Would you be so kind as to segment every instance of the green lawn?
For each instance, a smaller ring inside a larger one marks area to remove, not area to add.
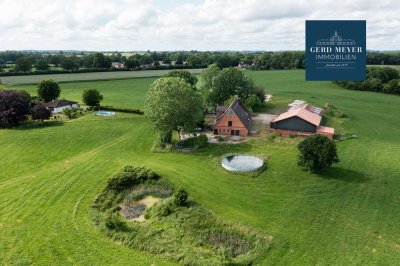
[[[176,184],[185,187],[195,199],[224,219],[253,227],[273,237],[272,246],[262,264],[295,265],[377,265],[396,265],[400,260],[400,216],[399,212],[400,162],[400,96],[345,90],[329,82],[304,82],[304,70],[283,71],[247,72],[258,83],[279,99],[304,99],[320,105],[330,101],[350,117],[343,125],[347,132],[357,134],[359,138],[337,143],[341,162],[322,176],[308,174],[296,166],[296,139],[279,140],[275,142],[262,139],[234,146],[211,146],[198,153],[150,153],[155,134],[142,116],[118,114],[116,118],[100,118],[90,114],[62,125],[39,128],[0,131],[0,236],[0,260],[5,264],[31,264],[132,265],[169,264],[160,259],[125,247],[113,242],[95,229],[88,213],[94,198],[104,186],[107,179],[127,164],[143,165],[159,172]],[[219,156],[229,152],[246,152],[268,156],[267,169],[257,178],[224,172],[219,165]],[[109,102],[116,107],[121,98],[127,98],[121,105],[133,102],[132,106],[143,105],[136,99],[143,99],[147,86],[154,79],[134,79],[122,81],[102,82],[97,85],[127,82],[113,86],[121,95]],[[72,83],[62,85],[65,93],[76,90]]]
[[[168,70],[143,70],[141,71],[117,71],[103,72],[81,73],[59,74],[32,75],[16,76],[8,76],[0,77],[1,83],[8,85],[31,84],[36,84],[43,80],[48,79],[52,79],[58,82],[86,81],[93,80],[105,80],[124,79],[128,79],[144,77],[156,77],[161,76],[170,71]],[[203,69],[187,69],[192,73],[196,74],[200,73]]]
[[[60,83],[61,91],[60,98],[63,98],[76,101],[82,103],[82,94],[85,89],[94,88],[99,90],[104,97],[104,100],[100,103],[103,105],[109,105],[117,107],[129,107],[142,109],[148,88],[156,78],[137,78],[135,79],[112,80],[106,81],[88,81],[82,82]],[[37,85],[17,85],[12,87],[13,88],[23,89],[27,91],[32,95],[36,95]]]

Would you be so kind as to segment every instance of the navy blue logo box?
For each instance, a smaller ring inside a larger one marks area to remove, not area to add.
[[[350,80],[357,81],[366,79],[366,20],[306,20],[306,81],[317,80],[328,80],[332,81],[339,80]]]

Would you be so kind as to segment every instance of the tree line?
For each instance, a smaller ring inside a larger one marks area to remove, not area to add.
[[[142,53],[135,53],[129,56],[116,52],[110,54],[106,54],[98,52],[94,53],[56,53],[20,52],[6,51],[0,53],[0,72],[4,72],[7,67],[10,75],[14,74],[30,72],[37,72],[41,73],[46,72],[53,71],[103,70],[116,70],[112,66],[112,62],[117,62],[124,63],[125,70],[160,69],[183,68],[204,68],[215,63],[218,67],[223,68],[237,66],[248,69],[262,70],[277,69],[301,69],[305,68],[305,51],[257,52],[211,52],[189,51],[163,52],[149,51]],[[400,52],[367,52],[367,64],[388,65],[396,65],[400,64]],[[57,70],[51,67],[59,67]],[[31,71],[34,67],[35,71]]]
[[[382,92],[384,93],[400,95],[399,73],[396,69],[388,67],[367,67],[366,80],[364,81],[336,81],[335,83],[342,87],[352,90],[370,91],[377,92]]]

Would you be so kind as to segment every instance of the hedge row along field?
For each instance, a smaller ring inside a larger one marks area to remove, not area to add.
[[[185,265],[252,265],[267,253],[271,238],[254,230],[240,226],[223,222],[214,215],[192,199],[188,199],[188,194],[183,190],[179,190],[173,194],[174,190],[173,186],[167,181],[154,172],[142,167],[125,166],[118,174],[108,180],[107,185],[96,199],[93,205],[93,219],[97,227],[108,236],[115,241],[136,249],[158,255],[166,259],[178,261]],[[152,207],[140,203],[146,200],[156,202]]]

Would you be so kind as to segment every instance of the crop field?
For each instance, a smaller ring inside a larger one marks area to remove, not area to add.
[[[36,75],[14,76],[0,77],[1,82],[6,85],[29,84],[36,84],[43,80],[52,79],[58,82],[84,81],[95,80],[105,80],[122,79],[126,79],[146,77],[159,77],[170,71],[168,70],[143,70],[141,71],[118,71],[102,72],[82,73],[60,74]],[[192,73],[198,74],[203,70],[201,69],[187,69]]]
[[[104,187],[107,179],[127,164],[140,165],[153,169],[178,186],[184,187],[195,200],[224,220],[251,227],[273,237],[271,246],[262,261],[256,262],[262,265],[396,265],[400,260],[400,197],[399,193],[400,181],[400,96],[345,90],[329,82],[305,82],[303,69],[286,71],[255,71],[246,73],[273,95],[272,100],[287,101],[302,99],[320,106],[329,101],[349,116],[341,126],[350,134],[356,134],[358,138],[337,142],[340,163],[321,175],[310,174],[297,167],[297,139],[263,138],[236,145],[211,145],[196,153],[181,153],[177,152],[157,153],[149,151],[155,139],[155,133],[143,116],[118,113],[115,118],[97,117],[90,113],[75,120],[41,127],[0,130],[0,260],[1,265],[63,265],[67,264],[92,265],[174,265],[174,263],[115,243],[95,228],[89,214],[94,199]],[[124,80],[62,83],[62,97],[79,100],[82,88],[97,87],[105,96],[104,104],[122,107],[141,107],[147,90],[154,77]],[[256,177],[228,173],[219,166],[219,160],[223,154],[237,152],[257,154],[268,158],[266,170]],[[20,86],[33,92],[35,86]]]

